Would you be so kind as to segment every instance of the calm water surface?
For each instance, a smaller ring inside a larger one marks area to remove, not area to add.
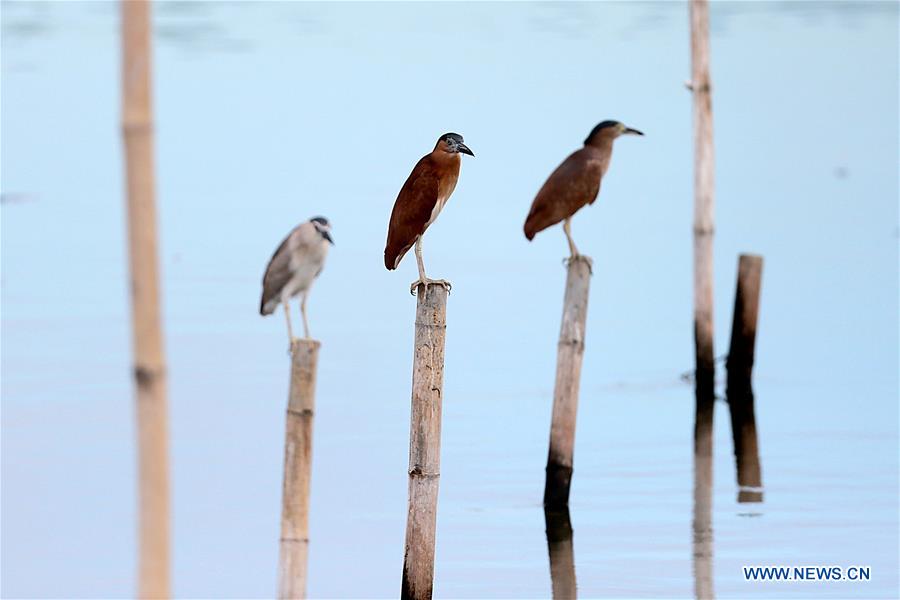
[[[687,15],[683,4],[235,4],[170,2],[155,7],[155,63],[161,251],[170,383],[174,534],[174,591],[180,597],[266,597],[275,593],[287,360],[283,318],[257,315],[260,275],[274,247],[294,224],[320,212],[334,221],[336,246],[310,300],[311,328],[323,342],[317,399],[309,587],[312,597],[395,597],[399,589],[405,514],[414,260],[389,273],[380,265],[386,224],[397,191],[414,163],[443,131],[461,131],[478,157],[465,161],[456,194],[424,242],[429,274],[452,279],[446,363],[443,457],[435,588],[437,597],[548,598],[551,584],[541,498],[566,247],[558,228],[527,244],[519,228],[545,175],[601,120],[614,117],[648,133],[619,141],[599,202],[575,218],[574,239],[595,261],[571,503],[574,567],[580,597],[691,597],[695,586],[692,538],[692,389],[678,378],[692,366],[691,285],[692,160]],[[756,373],[757,415],[767,501],[753,506],[737,504],[726,405],[718,405],[713,490],[710,586],[717,597],[894,598],[898,596],[898,11],[896,3],[728,3],[711,6],[717,175],[716,314],[718,353],[727,347],[737,254],[747,250],[765,255]],[[6,597],[123,597],[135,589],[135,460],[118,101],[117,7],[104,3],[2,3],[2,595]],[[742,565],[870,565],[869,583],[745,583]]]

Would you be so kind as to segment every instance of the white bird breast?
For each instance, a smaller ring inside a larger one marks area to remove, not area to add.
[[[309,289],[316,277],[323,267],[328,250],[328,242],[322,238],[320,242],[309,245],[299,244],[291,250],[290,268],[293,275],[285,287],[286,297],[292,297]],[[318,233],[315,235],[320,237]]]

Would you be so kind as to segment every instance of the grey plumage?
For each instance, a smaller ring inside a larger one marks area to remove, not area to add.
[[[306,298],[313,283],[323,269],[329,246],[333,241],[330,235],[331,227],[328,221],[322,217],[314,218],[294,228],[282,242],[271,258],[262,281],[263,287],[260,305],[260,314],[265,316],[273,313],[280,303],[284,305],[289,335],[293,341],[289,311],[289,299],[301,294],[301,312],[303,316],[305,336],[309,337],[305,308]]]

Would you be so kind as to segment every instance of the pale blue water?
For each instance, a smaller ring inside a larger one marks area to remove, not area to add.
[[[452,279],[447,350],[442,472],[435,593],[439,597],[548,597],[550,586],[541,498],[566,247],[558,228],[525,242],[520,225],[542,180],[599,120],[616,117],[648,135],[620,140],[599,201],[574,219],[575,240],[595,261],[571,503],[577,580],[581,597],[690,597],[693,593],[691,533],[692,390],[678,376],[692,367],[691,284],[692,156],[687,11],[683,4],[282,4],[161,3],[156,9],[156,92],[160,226],[171,411],[175,593],[181,597],[265,597],[275,592],[287,359],[283,318],[257,316],[260,275],[273,249],[293,224],[319,213],[333,220],[336,246],[309,302],[311,328],[322,341],[315,434],[309,591],[313,597],[387,597],[399,594],[405,512],[414,261],[389,274],[380,263],[386,224],[397,191],[414,163],[445,130],[462,132],[477,157],[466,161],[454,197],[424,242],[429,275]],[[717,411],[714,505],[714,590],[718,597],[898,597],[898,11],[896,3],[726,3],[712,5],[717,188],[716,285],[717,353],[727,349],[737,254],[747,250],[765,255],[756,373],[757,415],[767,501],[751,507],[737,504],[726,405]],[[118,23],[113,3],[2,3],[2,597],[122,597],[135,591],[135,461],[118,101]],[[868,583],[747,584],[741,565],[871,565]]]

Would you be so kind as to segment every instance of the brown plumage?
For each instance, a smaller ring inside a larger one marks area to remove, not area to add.
[[[540,190],[534,200],[524,225],[524,232],[527,239],[532,240],[537,233],[564,220],[564,227],[573,257],[578,254],[569,231],[569,220],[579,209],[595,201],[599,192],[602,178],[608,169],[612,151],[613,141],[619,136],[625,134],[644,135],[635,129],[631,129],[616,121],[604,121],[596,126],[585,140],[584,147],[571,154],[549,177]]]
[[[459,176],[461,160],[460,153],[475,155],[464,143],[461,135],[449,133],[440,137],[433,151],[420,159],[399,192],[390,217],[384,254],[384,264],[388,270],[395,270],[406,253],[415,245],[420,277],[412,286],[411,292],[421,283],[426,285],[434,282],[426,279],[421,253],[422,237],[427,229],[435,220],[453,192]]]

